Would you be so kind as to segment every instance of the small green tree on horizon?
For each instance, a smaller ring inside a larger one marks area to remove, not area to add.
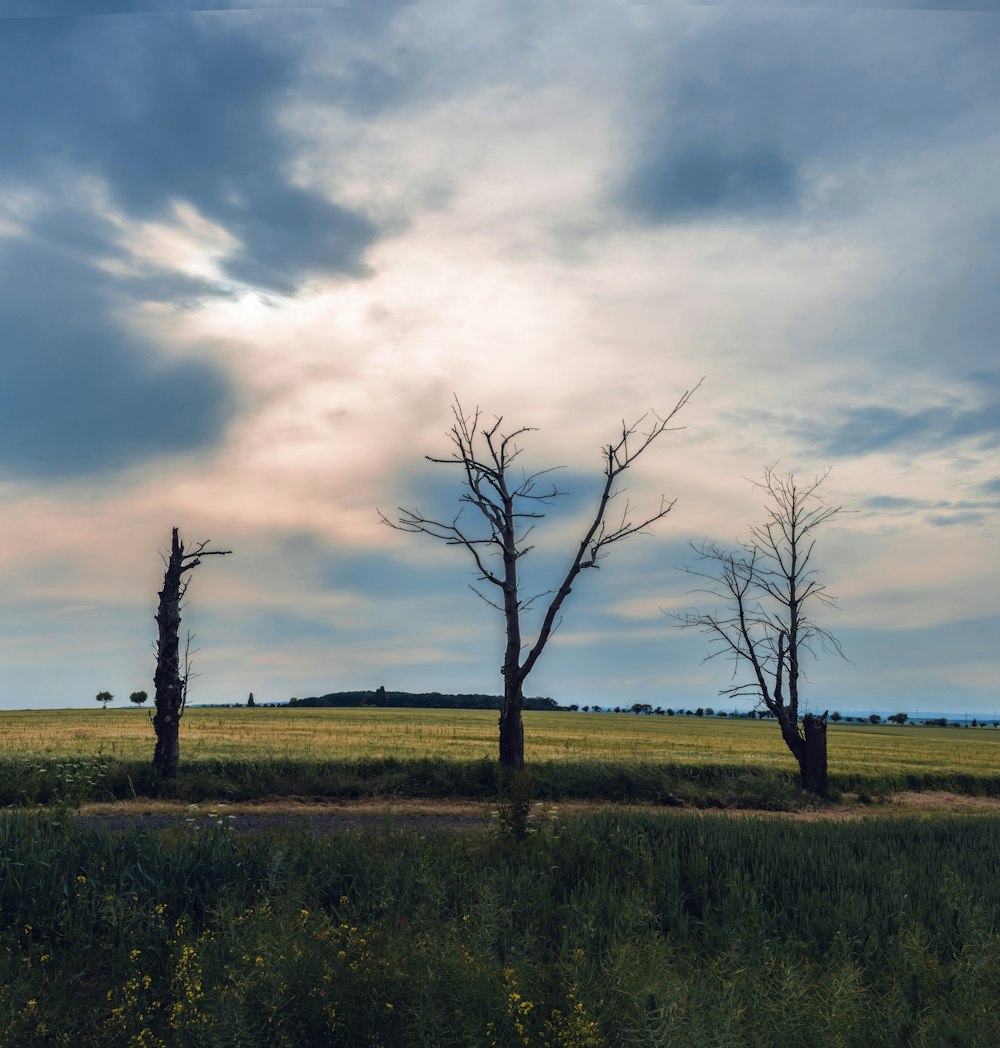
[[[95,699],[103,704],[102,708],[106,709],[108,704],[113,701],[114,695],[109,691],[101,691],[96,694]]]
[[[129,697],[130,702],[138,706],[140,706],[146,702],[148,698],[148,693],[142,689],[131,693]]]

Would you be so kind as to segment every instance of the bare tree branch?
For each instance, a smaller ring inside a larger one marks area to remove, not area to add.
[[[816,542],[813,532],[845,511],[841,506],[828,505],[816,491],[829,475],[828,469],[803,485],[794,475],[780,476],[771,468],[765,468],[762,480],[751,482],[767,496],[765,523],[750,528],[750,538],[735,550],[726,550],[710,539],[692,546],[704,568],[689,565],[681,570],[712,585],[698,590],[721,602],[726,611],[694,609],[672,617],[679,628],[699,630],[709,636],[709,659],[724,655],[733,659],[733,684],[721,690],[723,695],[751,695],[778,720],[785,743],[800,762],[803,787],[824,794],[826,790],[825,721],[808,714],[801,718],[800,685],[805,676],[800,660],[804,651],[816,656],[814,643],[843,657],[841,646],[831,632],[811,619],[812,605],[836,606],[811,564]]]
[[[670,512],[675,502],[662,497],[658,508],[635,519],[631,503],[626,499],[620,516],[610,516],[620,476],[663,434],[677,428],[673,421],[701,383],[684,393],[667,415],[646,414],[631,424],[623,422],[619,436],[602,449],[604,480],[595,510],[558,587],[523,601],[519,593],[518,562],[534,548],[528,540],[544,513],[541,508],[564,493],[553,483],[539,490],[540,480],[555,471],[551,468],[530,472],[523,470],[515,481],[511,466],[521,455],[520,439],[534,430],[526,426],[505,432],[501,415],[484,427],[479,409],[467,414],[456,397],[452,406],[453,423],[448,434],[452,449],[449,457],[425,457],[432,463],[461,468],[464,489],[459,498],[462,508],[473,507],[483,531],[460,524],[462,511],[450,522],[425,516],[419,509],[399,509],[395,520],[378,510],[381,522],[398,531],[425,534],[448,545],[465,547],[481,580],[498,587],[503,596],[495,602],[471,586],[484,602],[504,611],[506,626],[506,643],[503,670],[505,692],[501,723],[500,761],[510,766],[523,765],[523,741],[520,717],[523,684],[561,619],[561,610],[579,573],[587,568],[596,568],[611,546],[648,530]],[[544,597],[549,597],[538,635],[522,659],[521,615]]]

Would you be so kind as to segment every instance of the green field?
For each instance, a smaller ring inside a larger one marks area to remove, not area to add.
[[[494,712],[385,709],[193,708],[186,712],[181,729],[182,761],[283,759],[308,761],[371,758],[469,760],[496,757],[498,716]],[[524,713],[527,762],[663,762],[692,766],[715,765],[795,769],[774,722],[737,719],[542,712]],[[995,774],[1000,768],[1000,730],[852,725],[829,725],[828,740],[831,774],[850,775],[940,772],[974,775]],[[147,710],[92,710],[0,712],[0,756],[57,758],[102,756],[131,761],[151,757],[154,738]]]
[[[390,1048],[657,1048],[664,1045],[847,1048],[991,1048],[1000,1042],[1000,1020],[992,1002],[1000,975],[1000,820],[985,806],[976,816],[863,816],[860,820],[740,818],[669,812],[666,805],[799,810],[810,808],[774,722],[534,712],[525,715],[530,796],[601,801],[596,813],[546,804],[524,807],[496,773],[496,713],[375,709],[190,709],[182,723],[182,776],[166,784],[151,770],[152,730],[145,710],[0,713],[0,813],[0,1044],[159,1048],[330,1044]],[[835,725],[828,731],[832,784],[877,798],[903,787],[1000,794],[1000,731]],[[181,805],[202,799],[255,800],[271,798],[377,798],[384,811],[376,828],[318,834],[293,817],[266,831],[237,834],[223,814],[196,817]],[[470,833],[411,827],[390,815],[392,798],[477,798],[495,817]],[[99,806],[105,812],[133,811],[119,833],[87,828],[72,814],[81,802],[155,798],[184,814],[166,831],[145,830],[142,808]],[[639,813],[615,807],[621,801],[647,802]]]
[[[334,1044],[362,1048],[752,1048],[994,1048],[1000,1041],[997,866],[1000,862],[1000,819],[876,819],[857,824],[606,812],[598,816],[557,818],[522,842],[508,836],[379,828],[320,836],[289,827],[245,837],[217,829],[109,833],[82,829],[72,820],[5,812],[0,820],[0,1040],[6,1048],[53,1045],[135,1048],[270,1048]]]

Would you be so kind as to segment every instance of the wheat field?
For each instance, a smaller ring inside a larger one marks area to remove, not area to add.
[[[338,759],[369,757],[472,759],[497,755],[497,713],[471,710],[235,708],[190,708],[180,726],[183,759],[242,758]],[[527,761],[669,762],[678,764],[786,767],[792,761],[774,722],[737,719],[544,712],[524,713]],[[1000,767],[1000,730],[853,725],[830,725],[828,739],[831,773],[894,772],[904,771],[988,774]],[[94,710],[0,711],[0,756],[78,757],[89,756],[136,759],[152,753],[153,733],[147,709]]]

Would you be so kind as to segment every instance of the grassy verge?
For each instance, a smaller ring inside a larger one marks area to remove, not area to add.
[[[338,800],[393,797],[490,799],[499,795],[498,766],[494,760],[365,758],[322,761],[289,758],[211,759],[186,763],[178,780],[162,781],[147,761],[94,758],[47,759],[2,757],[0,761],[0,805],[62,804],[74,807],[85,801],[117,800],[144,797],[198,802],[205,800],[244,801],[283,796]],[[790,770],[750,765],[647,763],[560,760],[531,764],[523,788],[528,798],[557,801],[573,799],[683,806],[788,810],[812,801],[797,789],[797,776]],[[977,796],[1000,796],[1000,774],[943,771],[876,772],[831,774],[832,796],[849,791],[865,800],[879,800],[901,790],[941,790]]]
[[[0,1043],[135,1046],[319,1044],[589,1048],[663,1045],[976,1046],[1000,1042],[1000,1016],[990,1003],[1000,976],[1000,898],[994,874],[1000,860],[1000,820],[899,820],[845,824],[703,819],[684,815],[606,815],[551,822],[519,843],[505,835],[410,834],[392,827],[320,837],[287,829],[238,839],[223,828],[162,834],[85,832],[67,821],[7,812],[0,820]]]

